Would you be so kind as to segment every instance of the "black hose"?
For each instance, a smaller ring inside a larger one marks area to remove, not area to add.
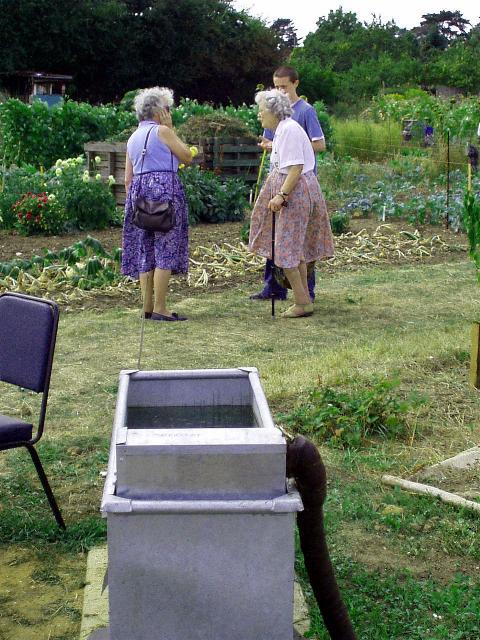
[[[326,495],[326,473],[324,465],[317,448],[313,443],[301,436],[296,436],[292,442],[287,444],[287,477],[294,478],[304,506],[304,511],[297,513],[297,522],[302,550],[306,568],[312,588],[326,627],[332,640],[356,640],[356,636],[345,605],[341,597],[330,558],[326,542],[323,521],[323,505]]]

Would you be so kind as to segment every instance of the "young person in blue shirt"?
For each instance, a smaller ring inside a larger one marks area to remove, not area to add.
[[[273,79],[275,88],[284,92],[289,98],[293,111],[292,118],[299,123],[308,135],[315,153],[325,151],[326,147],[324,135],[314,107],[298,96],[297,89],[299,82],[298,72],[291,66],[281,66],[274,72]],[[274,266],[272,261],[267,258],[264,276],[264,290],[250,296],[251,300],[268,300],[273,297],[279,300],[285,300],[287,296],[287,289],[281,286],[274,277]],[[259,146],[268,151],[272,149],[273,131],[265,129]],[[315,296],[315,274],[313,270],[308,280],[309,292],[313,302]]]

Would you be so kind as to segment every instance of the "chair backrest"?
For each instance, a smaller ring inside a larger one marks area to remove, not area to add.
[[[59,317],[58,307],[54,302],[22,294],[8,292],[0,295],[0,380],[38,392],[48,392]]]

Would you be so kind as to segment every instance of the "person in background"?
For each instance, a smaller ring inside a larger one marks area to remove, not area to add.
[[[321,152],[326,150],[325,138],[314,107],[298,96],[297,89],[299,82],[298,72],[291,66],[281,66],[274,72],[273,79],[275,88],[285,93],[289,99],[293,110],[292,119],[299,123],[306,133],[311,142],[313,152]],[[272,261],[267,259],[264,275],[264,286],[263,290],[250,296],[251,300],[267,300],[273,298],[280,300],[285,300],[287,296],[287,290],[276,281],[274,274],[274,269]],[[270,152],[272,148],[273,133],[269,128],[264,129],[260,146]],[[315,274],[313,270],[308,280],[309,293],[312,301],[315,297]]]
[[[190,148],[179,139],[173,130],[170,108],[173,104],[173,91],[164,87],[154,87],[139,91],[134,103],[139,125],[127,142],[125,185],[127,194],[123,232],[122,273],[139,280],[142,293],[144,318],[158,321],[179,321],[188,319],[168,310],[166,298],[171,274],[179,274],[188,272],[188,217],[187,204],[182,184],[177,176],[179,163],[189,163],[193,157]],[[173,200],[176,217],[175,226],[167,233],[148,231],[138,228],[133,222],[135,203],[139,196],[162,202]],[[142,170],[142,156],[145,143],[149,132],[145,156]]]
[[[311,316],[315,310],[310,295],[307,280],[307,263],[333,256],[333,238],[323,196],[315,172],[315,157],[311,142],[304,130],[292,117],[293,111],[288,96],[281,90],[260,91],[254,98],[259,107],[259,118],[263,126],[274,132],[271,154],[271,170],[254,206],[252,213],[249,242],[249,248],[252,252],[267,258],[272,258],[272,216],[276,215],[275,234],[275,264],[283,269],[293,290],[294,304],[281,315],[285,318],[299,318]]]
[[[424,131],[424,145],[425,147],[429,147],[433,145],[434,143],[434,129],[430,122],[428,120],[425,122]]]

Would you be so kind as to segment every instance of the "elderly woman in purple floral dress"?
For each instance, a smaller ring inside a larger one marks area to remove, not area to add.
[[[334,250],[333,239],[324,199],[315,172],[315,158],[311,142],[304,130],[291,116],[292,110],[288,96],[280,90],[260,91],[255,99],[259,107],[259,118],[263,127],[275,131],[272,146],[271,171],[261,191],[253,209],[250,230],[249,247],[252,252],[271,259],[272,229],[272,216],[275,216],[275,264],[283,269],[292,287],[295,303],[281,315],[285,318],[298,318],[312,316],[314,309],[307,283],[307,263],[333,256]]]
[[[125,175],[125,185],[127,193],[123,234],[122,274],[139,279],[142,293],[144,317],[152,320],[163,321],[177,321],[188,319],[167,309],[166,297],[171,274],[179,274],[188,272],[188,211],[183,187],[178,177],[178,163],[189,163],[193,157],[189,147],[180,140],[173,130],[170,108],[173,103],[173,92],[167,88],[154,87],[140,91],[135,99],[135,109],[139,123],[138,127],[128,140]],[[147,231],[136,227],[133,222],[134,205],[139,195],[151,200],[165,201],[173,200],[176,214],[175,227],[166,233]],[[142,152],[149,132],[145,156],[142,170]]]

